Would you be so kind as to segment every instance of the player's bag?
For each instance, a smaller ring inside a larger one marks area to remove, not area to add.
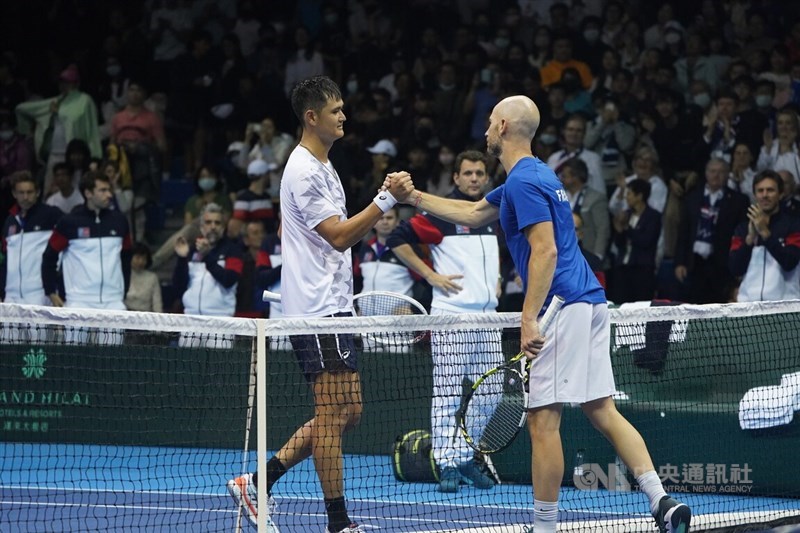
[[[413,430],[396,437],[392,457],[392,469],[395,477],[398,481],[413,482],[438,482],[438,473],[432,451],[431,434],[426,430]]]

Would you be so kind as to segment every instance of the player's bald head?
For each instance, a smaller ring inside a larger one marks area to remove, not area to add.
[[[496,119],[503,120],[508,124],[508,135],[525,138],[529,141],[533,139],[540,122],[540,113],[535,103],[529,97],[522,95],[516,95],[505,98],[495,106]]]

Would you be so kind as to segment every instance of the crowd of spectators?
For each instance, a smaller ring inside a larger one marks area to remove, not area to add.
[[[728,270],[729,244],[737,225],[748,221],[746,205],[757,201],[753,179],[765,169],[782,173],[781,208],[794,213],[800,173],[797,136],[800,94],[800,4],[776,0],[711,0],[651,3],[644,0],[410,0],[406,2],[351,0],[260,2],[253,0],[35,0],[10,3],[0,24],[0,208],[4,215],[13,204],[10,175],[30,170],[40,183],[42,200],[67,212],[83,200],[77,187],[81,176],[94,167],[112,177],[113,205],[128,217],[134,239],[160,245],[151,230],[157,228],[163,180],[189,180],[197,191],[186,203],[185,222],[198,231],[197,216],[212,202],[231,216],[226,237],[239,242],[244,256],[258,255],[247,229],[255,220],[274,241],[281,170],[298,137],[287,96],[295,81],[326,73],[342,86],[346,114],[345,137],[329,153],[341,177],[352,213],[364,208],[385,171],[409,170],[417,188],[444,195],[452,189],[454,155],[466,149],[485,150],[484,132],[489,111],[505,96],[524,93],[538,104],[542,118],[532,151],[569,182],[568,190],[593,267],[616,299],[651,296],[697,303],[735,301],[738,278]],[[490,187],[504,182],[503,168],[489,161]],[[648,294],[620,286],[633,270]],[[503,264],[504,292],[513,293],[514,270]],[[650,223],[648,231],[634,231],[642,218]],[[601,201],[607,219],[596,216]],[[583,205],[586,187],[593,201]],[[711,291],[700,280],[714,281]],[[566,165],[577,158],[584,166]]]

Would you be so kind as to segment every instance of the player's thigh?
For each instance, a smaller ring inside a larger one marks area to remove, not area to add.
[[[313,384],[317,379],[318,375],[322,373],[349,373],[358,371],[358,351],[352,334],[315,334],[313,335],[297,335],[290,338],[298,363],[307,381]]]

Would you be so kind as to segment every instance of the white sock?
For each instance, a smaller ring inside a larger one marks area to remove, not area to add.
[[[660,479],[656,472],[653,470],[640,475],[636,478],[641,491],[645,493],[649,499],[651,512],[653,515],[657,512],[660,500],[665,496],[667,496]]]
[[[534,499],[534,533],[555,533],[557,526],[558,502],[546,502]]]

